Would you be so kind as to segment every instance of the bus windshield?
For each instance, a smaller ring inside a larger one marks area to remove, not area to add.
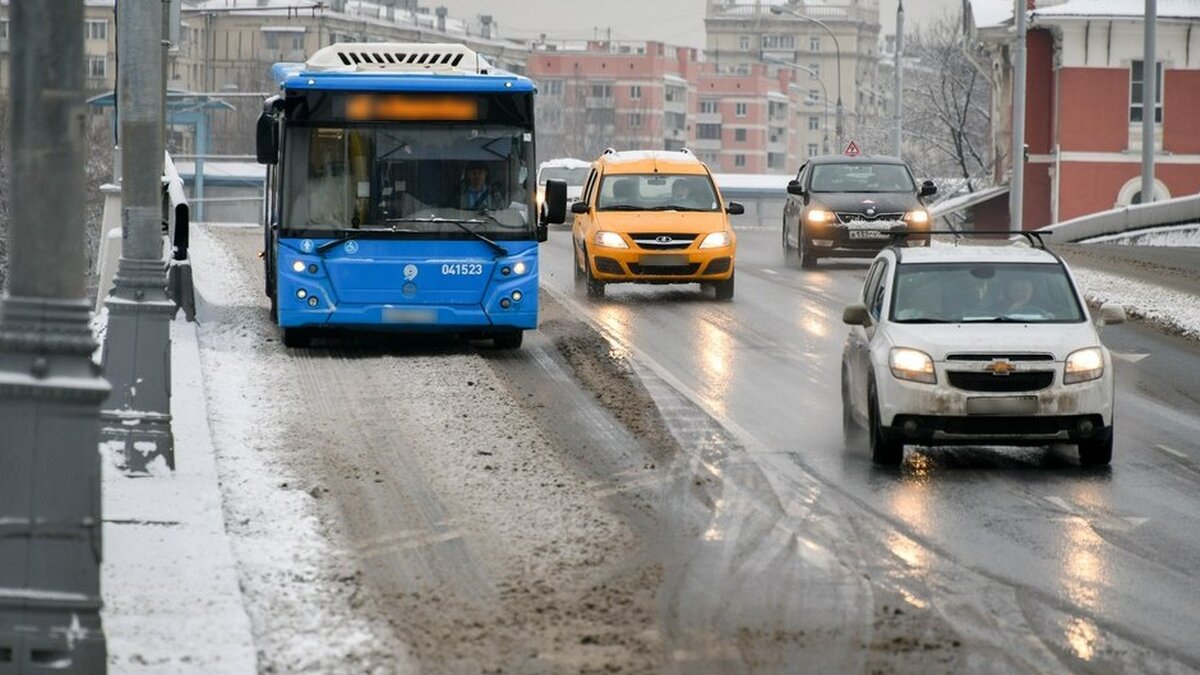
[[[495,239],[524,239],[532,236],[532,131],[526,128],[501,125],[375,124],[291,126],[288,130],[285,147],[283,228],[313,236],[349,229],[384,229],[404,233],[450,238],[471,237],[462,227]]]

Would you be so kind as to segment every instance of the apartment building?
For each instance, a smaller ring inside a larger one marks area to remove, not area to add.
[[[880,17],[878,0],[708,0],[705,22],[707,37],[706,60],[718,73],[751,74],[757,65],[765,65],[767,76],[773,76],[783,69],[793,74],[786,95],[790,116],[787,154],[795,159],[838,150],[836,134],[836,101],[842,100],[846,139],[852,138],[857,127],[885,112],[888,99],[877,91],[879,53]]]
[[[97,93],[113,90],[116,79],[116,41],[114,0],[85,0],[84,18],[85,22],[84,37],[85,60],[85,85],[88,92]],[[10,20],[11,7],[9,0],[0,0],[0,96],[6,96],[9,88],[10,74]]]

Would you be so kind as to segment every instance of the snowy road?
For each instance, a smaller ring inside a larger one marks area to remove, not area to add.
[[[572,291],[568,233],[556,229],[543,249],[544,325],[514,354],[435,340],[355,339],[288,353],[275,341],[260,292],[257,230],[212,228],[197,235],[197,277],[203,300],[201,343],[231,532],[263,666],[288,671],[352,661],[366,671],[487,672],[797,672],[1189,672],[1200,669],[1199,564],[1200,406],[1191,383],[1200,380],[1200,359],[1193,345],[1130,326],[1110,330],[1105,339],[1121,354],[1117,455],[1111,471],[1082,470],[1066,450],[937,449],[913,452],[900,472],[874,469],[864,450],[843,447],[836,379],[842,339],[841,310],[857,290],[865,267],[849,262],[806,273],[782,257],[774,231],[740,232],[738,298],[718,304],[692,287],[612,287],[606,300],[590,303]],[[297,509],[312,530],[272,532],[272,508]],[[330,632],[319,649],[290,632]]]

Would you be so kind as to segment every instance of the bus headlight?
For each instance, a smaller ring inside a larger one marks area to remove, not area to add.
[[[709,233],[698,247],[701,249],[705,249],[727,247],[731,244],[731,239],[727,231]]]
[[[512,270],[515,275],[522,275],[528,270],[526,263],[522,261],[518,261],[512,266]]]
[[[890,368],[893,375],[899,379],[932,384],[936,383],[936,376],[933,362],[930,356],[924,352],[918,350],[906,348],[893,348],[890,353]]]
[[[515,302],[520,302],[523,297],[522,291],[513,291],[512,296],[512,300]]]
[[[620,235],[615,232],[607,231],[597,231],[594,238],[594,242],[596,246],[621,249],[627,249],[628,245]]]
[[[1064,384],[1080,383],[1099,379],[1104,373],[1104,361],[1102,352],[1097,346],[1078,350],[1070,354],[1066,360],[1064,376]]]
[[[306,268],[306,264],[302,261],[297,260],[293,263],[292,268],[297,273],[303,272]]]
[[[296,291],[296,298],[303,300],[308,297],[308,292],[304,289],[300,289]]]

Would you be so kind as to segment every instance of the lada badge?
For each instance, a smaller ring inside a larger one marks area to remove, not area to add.
[[[673,242],[673,238],[669,236],[664,235],[656,237],[656,242],[663,244],[667,244]]]

